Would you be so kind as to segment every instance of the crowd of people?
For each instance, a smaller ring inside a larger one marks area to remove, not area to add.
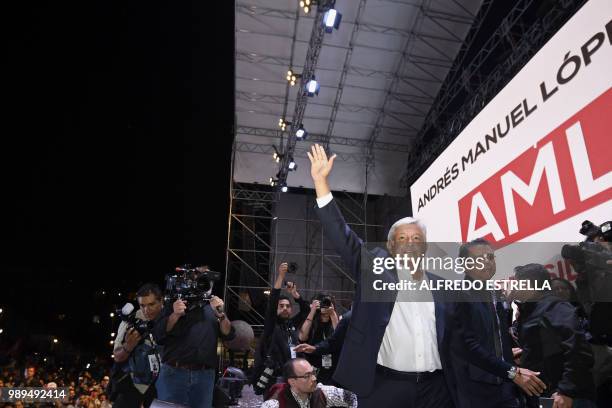
[[[13,366],[0,368],[0,387],[33,387],[50,389],[57,388],[68,388],[68,393],[63,401],[57,400],[54,404],[40,403],[34,403],[27,400],[19,400],[12,402],[0,403],[0,407],[7,408],[41,407],[53,405],[57,407],[70,408],[110,408],[112,404],[107,393],[110,382],[110,371],[99,370],[99,376],[86,370],[78,370],[74,368],[51,368],[41,367],[31,364],[26,364],[22,366]]]

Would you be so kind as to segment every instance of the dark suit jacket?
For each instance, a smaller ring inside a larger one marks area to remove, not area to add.
[[[458,407],[465,408],[495,407],[508,400],[516,397],[514,384],[507,377],[508,370],[514,365],[512,353],[512,340],[509,333],[510,310],[505,310],[501,302],[497,302],[497,310],[499,321],[499,331],[501,335],[503,360],[497,357],[495,347],[496,326],[494,321],[495,315],[491,302],[477,301],[483,299],[484,292],[460,303],[453,304],[450,308],[453,323],[453,327],[449,334],[451,363],[455,376],[458,400]]]
[[[361,281],[361,269],[363,241],[354,233],[346,223],[334,200],[317,210],[325,236],[329,239],[344,262],[348,271],[357,282],[351,321],[348,329],[338,365],[334,374],[333,379],[345,388],[354,392],[359,396],[368,396],[373,390],[377,361],[377,357],[383,337],[393,309],[395,299],[377,302],[365,302],[362,295],[368,288],[363,287]],[[439,298],[437,292],[432,292],[434,296],[438,348],[442,365],[444,370],[448,360],[448,344],[446,340],[445,325],[446,306]],[[397,274],[395,270],[387,270],[376,277],[384,282],[397,282]],[[385,257],[389,255],[385,250],[378,248],[367,256]],[[430,281],[441,279],[432,274],[428,274]],[[449,384],[449,391],[453,391],[455,387]],[[453,381],[449,376],[446,381]]]

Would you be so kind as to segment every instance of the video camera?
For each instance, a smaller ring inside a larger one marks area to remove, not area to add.
[[[218,281],[221,277],[221,273],[209,270],[207,267],[193,267],[189,264],[175,268],[175,273],[166,275],[165,279],[166,283],[164,301],[170,303],[180,299],[186,301],[188,311],[203,306],[211,300],[214,281]]]
[[[137,309],[132,305],[134,304],[127,302],[121,309],[117,310],[117,314],[120,316],[121,320],[126,322],[129,328],[133,328],[139,333],[141,337],[145,337],[149,334],[153,327],[154,323],[153,321],[149,321],[137,318],[136,315]]]
[[[581,273],[585,271],[587,267],[595,269],[610,269],[610,265],[607,262],[612,259],[612,252],[600,243],[594,240],[599,237],[602,241],[612,242],[612,221],[608,221],[602,224],[598,227],[589,220],[585,220],[582,224],[579,233],[585,236],[585,240],[577,245],[563,245],[561,253],[562,257],[572,261],[577,273]]]

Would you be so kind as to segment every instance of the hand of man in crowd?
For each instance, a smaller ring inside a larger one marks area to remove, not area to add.
[[[295,347],[295,352],[298,353],[305,353],[310,354],[316,351],[316,347],[308,344],[302,343],[304,344],[299,344],[299,345]]]
[[[187,306],[186,307],[186,302],[180,299],[177,299],[173,304],[173,313],[178,316],[183,316],[185,315]]]
[[[222,299],[218,297],[213,295],[210,300],[210,304],[216,316],[219,318],[223,317],[224,315],[223,309],[224,303]]]
[[[287,282],[287,289],[288,291],[295,300],[296,298],[296,300],[300,298],[300,295],[297,290],[297,285],[293,282]]]
[[[518,368],[518,372],[513,381],[529,396],[539,396],[546,388],[546,386],[542,380],[538,378],[539,372],[534,372],[530,370],[523,368]]]
[[[131,328],[127,333],[127,334],[123,343],[123,346],[126,351],[126,352],[131,353],[131,352],[138,344],[142,338],[138,331],[133,328]]]
[[[553,402],[553,408],[571,408],[573,404],[573,399],[557,392],[552,394]]]
[[[512,349],[514,363],[518,365],[520,362],[520,358],[522,354],[522,349],[517,347],[513,348]]]
[[[278,273],[274,286],[275,289],[280,289],[287,273],[288,271],[288,262],[284,262],[279,265],[278,269]]]
[[[314,315],[319,308],[320,310],[320,301],[318,300],[314,300],[310,305],[310,314]]]

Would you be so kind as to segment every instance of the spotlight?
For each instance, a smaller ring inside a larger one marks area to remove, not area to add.
[[[297,74],[290,69],[287,73],[287,74],[286,78],[290,85],[291,86],[295,86],[297,78],[299,78],[302,76],[299,74]]]
[[[114,340],[112,340],[110,341],[109,342],[110,345],[114,345]]]
[[[281,186],[281,192],[286,193],[288,190],[288,185],[287,187],[286,183],[283,183]]]
[[[277,163],[279,163],[283,156],[283,155],[279,153],[275,145],[273,145],[274,152],[273,155],[273,160]]]
[[[272,177],[270,177],[269,181],[271,186],[273,187],[277,185],[278,181],[278,180]]]
[[[111,319],[112,317],[113,319],[115,315],[112,311],[110,314]]]
[[[306,139],[308,134],[304,128],[303,126],[300,126],[298,130],[296,132],[296,136],[297,140],[304,140]]]
[[[297,164],[292,157],[291,157],[288,164],[288,169],[291,171],[296,171],[297,169]]]
[[[300,0],[299,3],[300,8],[302,8],[305,14],[308,14],[310,12],[311,8],[311,3],[315,3],[314,2],[313,0]]]
[[[58,339],[56,338],[54,338],[53,341],[54,344],[57,344],[58,343]]]
[[[310,79],[306,85],[306,90],[308,97],[312,97],[319,94],[320,86],[318,82],[316,81],[314,75],[311,80]]]
[[[287,126],[292,124],[290,123],[292,122],[287,122],[283,118],[279,119],[279,126],[283,132],[285,131]]]
[[[0,314],[3,313],[3,309],[1,307],[0,310]]]
[[[338,29],[342,16],[342,14],[338,12],[334,9],[330,9],[324,14],[323,21],[323,25],[325,28],[325,32],[332,33],[333,29]]]
[[[4,333],[3,332],[3,330],[1,327],[0,329],[0,334]]]
[[[91,365],[90,364],[89,362],[86,366],[86,369],[89,369]]]
[[[115,335],[115,333],[113,332],[109,335],[112,337],[116,336]]]

